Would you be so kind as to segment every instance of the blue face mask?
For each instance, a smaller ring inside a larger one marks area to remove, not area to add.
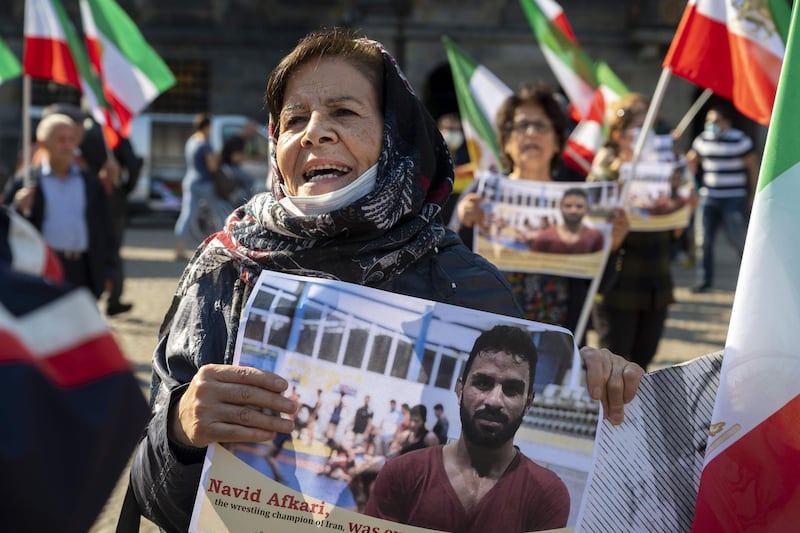
[[[719,137],[721,133],[721,129],[718,123],[709,122],[704,125],[704,131],[710,135],[715,138]]]

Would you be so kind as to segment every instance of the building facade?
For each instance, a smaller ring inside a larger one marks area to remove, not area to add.
[[[138,25],[147,40],[169,65],[179,82],[150,106],[151,111],[178,113],[212,112],[245,114],[261,122],[268,120],[262,97],[268,75],[276,63],[306,33],[316,28],[336,25],[354,27],[385,44],[402,65],[410,81],[434,116],[457,109],[442,36],[447,35],[512,88],[524,82],[543,80],[555,83],[518,0],[301,0],[297,2],[269,0],[117,0]],[[651,96],[661,71],[661,63],[686,3],[680,0],[560,0],[583,49],[595,60],[605,60],[631,89]],[[21,145],[22,80],[13,80],[0,86],[0,162],[11,168]],[[24,0],[5,0],[0,3],[0,35],[17,55],[22,58]],[[673,77],[660,116],[669,124],[676,124],[699,92],[694,85]],[[33,106],[41,106],[60,100],[78,100],[77,92],[42,81],[34,81]],[[61,0],[77,27],[81,27],[77,0]]]

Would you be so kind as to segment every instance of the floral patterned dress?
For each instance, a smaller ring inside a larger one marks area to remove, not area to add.
[[[505,272],[505,276],[512,288],[515,296],[527,319],[557,325],[567,325],[569,299],[569,279],[565,277],[541,274],[523,273],[511,273]]]

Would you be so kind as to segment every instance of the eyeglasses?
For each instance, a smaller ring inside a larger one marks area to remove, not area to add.
[[[534,132],[543,134],[548,133],[554,129],[551,123],[544,121],[519,121],[521,122],[511,123],[509,127],[512,132],[523,134],[527,132],[529,128],[533,128]]]

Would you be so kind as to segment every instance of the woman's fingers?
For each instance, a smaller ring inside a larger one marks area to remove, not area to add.
[[[274,374],[247,367],[238,367],[227,365],[207,365],[200,368],[171,414],[171,437],[184,444],[202,448],[212,442],[253,441],[267,440],[276,432],[291,432],[293,425],[292,420],[281,418],[281,413],[292,414],[298,409],[296,403],[282,396],[288,385],[284,379]]]
[[[624,422],[624,405],[634,398],[644,371],[640,366],[625,359],[605,349],[598,349],[584,346],[581,350],[581,355],[586,365],[587,378],[587,385],[591,397],[602,403],[605,417],[614,425]]]

